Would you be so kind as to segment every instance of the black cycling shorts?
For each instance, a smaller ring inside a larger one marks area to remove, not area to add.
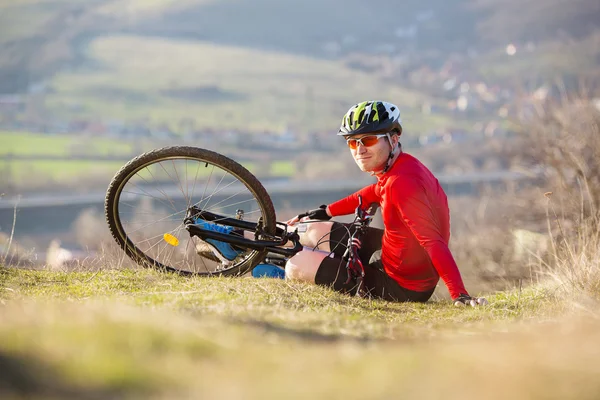
[[[364,285],[367,292],[370,296],[396,302],[425,302],[432,296],[434,289],[424,292],[413,291],[402,287],[385,272],[381,259],[381,246],[383,230],[369,227],[361,239],[361,247],[359,254],[365,270]],[[331,287],[337,291],[354,295],[357,289],[357,282],[353,280],[347,283],[348,275],[346,264],[342,258],[346,248],[348,237],[355,229],[352,225],[333,222],[329,239],[332,255],[323,259],[316,273],[315,282],[317,284]]]

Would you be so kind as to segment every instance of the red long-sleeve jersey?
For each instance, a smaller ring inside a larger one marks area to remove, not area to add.
[[[387,274],[399,283],[402,287],[415,291],[427,291],[434,288],[441,277],[448,289],[452,298],[456,298],[462,293],[467,294],[458,268],[448,246],[450,237],[450,216],[446,194],[433,174],[416,158],[406,153],[401,153],[389,171],[378,178],[378,182],[328,206],[332,216],[352,214],[358,205],[358,194],[362,196],[364,206],[375,202],[380,204],[385,228],[382,240],[382,262]]]

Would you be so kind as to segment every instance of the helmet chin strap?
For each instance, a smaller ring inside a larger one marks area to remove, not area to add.
[[[394,146],[392,143],[391,137],[389,133],[386,133],[386,135],[390,144],[391,148],[390,152],[387,159],[386,165],[383,170],[370,172],[372,176],[373,175],[383,174],[387,172],[391,166],[395,155],[398,148],[401,150],[401,146],[399,142],[397,142]]]
[[[399,146],[399,141],[394,145],[392,144],[392,140],[390,134],[386,132],[386,135],[391,146],[392,147],[390,152],[388,158],[385,168],[384,168],[382,173],[386,173],[392,165],[392,161]]]

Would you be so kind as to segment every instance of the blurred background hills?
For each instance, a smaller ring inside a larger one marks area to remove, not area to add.
[[[0,94],[44,93],[45,117],[69,119],[79,117],[126,120],[149,118],[155,124],[195,123],[194,127],[264,129],[283,129],[291,124],[297,129],[334,129],[340,114],[361,98],[378,95],[414,108],[426,101],[434,106],[445,103],[444,88],[451,87],[453,77],[457,82],[481,80],[490,85],[522,82],[537,86],[547,79],[597,76],[599,4],[592,0],[536,0],[523,4],[517,1],[457,0],[423,2],[382,0],[375,4],[359,1],[313,1],[167,0],[1,1]],[[441,80],[437,88],[431,81]]]
[[[584,82],[586,89],[596,94],[600,72],[600,3],[593,0],[533,0],[524,4],[514,0],[381,1],[374,3],[352,0],[304,1],[244,0],[89,0],[1,0],[0,5],[0,165],[3,175],[2,191],[50,189],[66,185],[104,187],[108,178],[124,160],[145,150],[175,141],[216,149],[239,160],[260,176],[312,177],[323,172],[305,168],[314,152],[333,154],[344,151],[334,134],[341,116],[352,104],[365,99],[385,99],[401,105],[406,145],[416,152],[436,152],[434,144],[477,143],[473,151],[480,154],[493,139],[510,137],[512,119],[526,117],[534,107],[533,102],[550,98],[563,90],[577,90]],[[442,172],[473,170],[473,165],[458,165],[437,156],[430,158],[430,168]],[[353,171],[338,160],[327,168],[332,178]],[[477,168],[500,169],[507,163],[495,155],[488,155],[488,166],[475,162]],[[468,160],[474,156],[467,146],[460,147]]]

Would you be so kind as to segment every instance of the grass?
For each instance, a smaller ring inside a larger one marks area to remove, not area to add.
[[[200,41],[191,42],[121,35],[100,37],[91,42],[87,54],[104,69],[63,72],[56,75],[50,83],[56,93],[47,95],[47,105],[57,113],[69,116],[68,106],[78,104],[84,108],[77,115],[102,116],[116,119],[131,120],[147,118],[154,122],[175,125],[182,119],[194,118],[199,127],[237,128],[257,131],[285,129],[288,125],[311,129],[329,129],[338,125],[338,119],[352,103],[364,98],[386,98],[395,102],[409,113],[424,99],[423,95],[407,90],[392,82],[381,80],[371,74],[352,70],[339,61],[320,60],[302,56],[231,46],[222,46]],[[189,98],[168,95],[166,91],[178,91],[194,89]],[[220,92],[222,99],[203,98],[206,90]]]
[[[588,318],[564,317],[573,307],[557,299],[549,289],[529,287],[521,292],[504,292],[489,296],[491,306],[480,309],[459,309],[444,301],[421,304],[395,304],[347,297],[322,288],[284,281],[225,278],[205,279],[180,277],[148,270],[104,270],[96,272],[70,272],[31,271],[0,268],[0,361],[21,365],[3,378],[8,395],[27,394],[34,397],[64,398],[66,392],[75,397],[148,398],[190,397],[195,398],[396,398],[402,394],[427,399],[478,396],[488,399],[520,398],[593,399],[600,391],[597,379],[600,331],[596,311],[589,311]],[[9,379],[17,374],[26,385],[19,386]]]
[[[539,310],[522,306],[530,302],[540,302],[547,296],[542,292],[532,291],[521,295],[520,308],[515,307],[516,294],[499,294],[495,301],[495,308],[486,311],[474,310],[470,313],[460,312],[445,302],[434,303],[429,305],[413,304],[398,304],[354,299],[315,287],[279,281],[226,278],[205,279],[187,278],[145,270],[124,270],[72,273],[56,273],[40,271],[5,270],[3,280],[10,293],[20,293],[17,297],[40,298],[75,301],[101,296],[138,306],[158,306],[180,310],[198,307],[216,316],[224,316],[236,318],[252,318],[263,322],[276,323],[282,320],[282,312],[292,317],[286,324],[288,328],[303,328],[321,334],[340,335],[355,328],[349,335],[358,338],[395,338],[405,330],[404,324],[417,322],[422,319],[434,320],[443,317],[459,323],[466,322],[530,318]],[[353,317],[349,321],[343,322],[349,314]],[[395,327],[390,330],[389,322]]]

